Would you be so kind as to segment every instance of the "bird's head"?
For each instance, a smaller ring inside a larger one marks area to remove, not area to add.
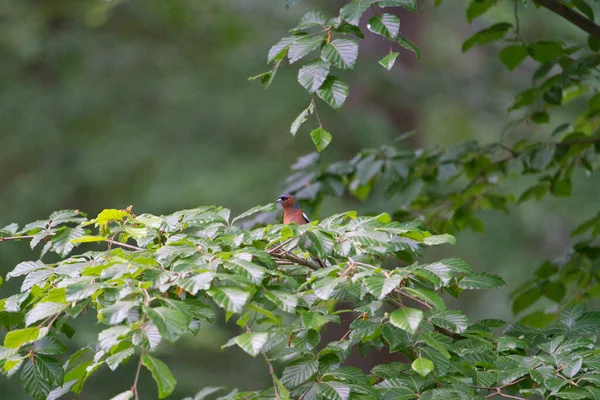
[[[293,208],[298,206],[294,197],[288,194],[285,194],[278,197],[277,202],[279,204],[281,204],[284,209],[287,208]]]

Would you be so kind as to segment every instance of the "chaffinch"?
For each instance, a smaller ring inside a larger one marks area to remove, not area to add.
[[[283,223],[288,224],[294,222],[300,225],[303,225],[310,222],[310,220],[306,214],[302,210],[296,201],[294,197],[288,194],[286,194],[281,196],[277,199],[277,203],[281,204],[284,210]],[[318,263],[321,268],[325,268],[326,266],[323,261],[318,258],[311,256],[311,259],[317,263]]]
[[[294,222],[301,225],[311,222],[306,214],[302,210],[296,201],[294,197],[288,194],[284,194],[277,199],[277,203],[281,204],[284,211],[283,222],[284,224],[288,224]]]

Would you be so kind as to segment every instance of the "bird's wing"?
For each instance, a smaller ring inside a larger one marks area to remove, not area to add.
[[[302,216],[304,220],[308,223],[310,223],[310,220],[306,214],[307,213],[302,212]]]

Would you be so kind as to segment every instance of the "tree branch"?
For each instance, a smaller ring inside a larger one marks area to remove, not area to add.
[[[567,20],[592,36],[600,39],[600,26],[595,23],[576,11],[568,7],[560,0],[533,0],[536,4],[549,10]]]
[[[25,235],[27,236],[22,236],[4,237],[0,237],[0,242],[12,240],[33,239],[31,238],[34,238],[34,235]]]
[[[320,265],[314,262],[302,258],[290,253],[283,251],[284,252],[272,253],[272,255],[278,258],[288,260],[298,264],[306,266],[314,270],[318,270],[320,269]]]
[[[132,384],[131,391],[133,392],[135,400],[139,400],[139,396],[137,388],[140,373],[141,369],[143,356],[145,353],[143,349],[142,348],[142,353],[141,353],[137,367],[137,368],[133,385]]]
[[[111,239],[106,239],[105,241],[111,244],[131,250],[138,251],[145,251],[146,249],[131,245],[124,243],[119,242]]]

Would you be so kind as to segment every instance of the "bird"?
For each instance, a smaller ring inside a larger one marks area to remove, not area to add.
[[[302,210],[294,197],[288,194],[284,194],[277,199],[277,203],[281,205],[284,211],[283,222],[284,224],[288,224],[294,222],[300,225],[303,225],[310,222],[310,220],[306,214]]]
[[[302,225],[310,223],[310,220],[306,214],[302,210],[298,204],[294,197],[288,194],[284,194],[277,199],[277,203],[281,205],[284,210],[283,222],[284,224],[295,223]],[[325,263],[317,257],[311,256],[311,259],[315,262],[322,268],[326,267]]]

